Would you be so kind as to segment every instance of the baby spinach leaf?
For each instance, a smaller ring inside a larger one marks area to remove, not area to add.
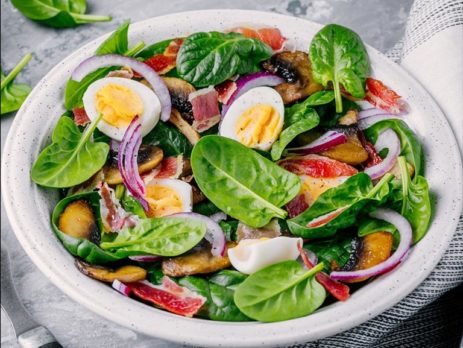
[[[150,267],[147,271],[147,277],[148,281],[155,285],[159,285],[162,284],[162,278],[164,277],[164,273],[162,271],[160,263],[156,263],[156,264]]]
[[[153,44],[145,48],[140,52],[137,54],[137,58],[140,58],[147,59],[157,54],[162,54],[164,51],[169,45],[173,39],[168,39]]]
[[[318,240],[311,241],[304,245],[304,248],[309,250],[313,252],[317,255],[319,262],[323,262],[325,271],[331,272],[331,266],[333,261],[340,267],[344,266],[349,259],[352,251],[352,244],[353,236],[350,234],[340,234],[328,239]]]
[[[177,70],[181,78],[186,80],[196,86],[201,87],[206,87],[210,85],[216,85],[237,74],[243,74],[253,72],[258,70],[258,63],[271,57],[273,53],[271,47],[259,40],[255,39],[247,38],[240,34],[236,33],[204,32],[199,32],[188,36],[183,43],[177,55]]]
[[[359,173],[346,180],[343,184],[325,191],[306,211],[292,219],[288,220],[288,226],[293,234],[306,238],[322,238],[331,236],[339,229],[350,227],[356,223],[357,217],[361,212],[367,212],[384,203],[389,193],[389,187],[388,182],[392,179],[392,175],[388,174],[384,176],[378,184],[374,187],[370,178],[366,173]],[[309,224],[314,222],[315,219],[320,219],[320,223],[309,228]],[[322,220],[326,217],[326,221]]]
[[[285,118],[285,129],[281,133],[278,140],[273,144],[271,151],[271,157],[273,161],[279,160],[284,150],[290,142],[296,138],[296,136],[309,130],[316,127],[319,123],[320,120],[316,111],[312,109],[308,109],[306,113],[297,120],[294,116],[288,119],[287,122]]]
[[[19,73],[26,65],[33,56],[29,53],[24,56],[21,60],[10,72],[7,76],[3,75],[3,71],[0,71],[1,81],[1,90],[0,113],[1,115],[12,112],[18,110],[32,89],[28,85],[22,84],[13,84],[14,80]]]
[[[181,154],[187,157],[189,157],[191,153],[192,147],[191,143],[188,140],[177,128],[169,124],[162,122],[158,122],[155,128],[150,132],[143,138],[143,144],[149,144],[161,147],[164,152],[164,156],[175,156]]]
[[[424,153],[420,142],[417,137],[404,121],[397,119],[390,119],[381,121],[373,125],[364,131],[368,139],[374,143],[375,143],[377,138],[382,131],[388,128],[394,130],[399,137],[401,144],[401,155],[405,157],[408,162],[414,166],[415,170],[415,175],[423,175],[424,169]]]
[[[71,118],[67,117],[61,117],[52,134],[52,143],[43,150],[38,157],[32,167],[31,174],[32,180],[38,184],[46,187],[63,188],[74,186],[84,182],[97,172],[105,164],[109,150],[109,145],[105,143],[90,141],[91,136],[102,116],[101,114],[82,133]]]
[[[252,227],[261,227],[267,224],[274,217],[286,218],[287,213],[281,207],[297,195],[301,185],[300,180],[297,176],[284,170],[276,164],[236,141],[219,136],[210,135],[200,139],[193,149],[191,160],[191,164],[196,182],[201,190],[211,202],[228,215],[241,221]]]
[[[210,216],[219,212],[220,212],[220,209],[213,204],[213,203],[209,201],[205,201],[194,205],[192,210],[196,213],[207,216]]]
[[[126,21],[118,27],[97,49],[95,52],[96,55],[102,55],[114,53],[120,54],[124,54],[128,49],[128,31],[130,23],[129,21]]]
[[[406,158],[401,156],[398,160],[401,174],[402,186],[402,201],[401,214],[411,223],[413,234],[413,242],[415,243],[419,241],[426,233],[430,223],[432,213],[430,200],[428,183],[424,177],[420,175],[416,175],[413,180],[411,180],[408,172]]]
[[[125,211],[130,212],[140,217],[141,218],[147,218],[146,214],[142,206],[139,201],[129,194],[127,190],[126,190],[120,202],[122,206]]]
[[[98,193],[93,191],[67,197],[61,200],[55,207],[52,214],[52,227],[55,233],[62,243],[65,248],[73,255],[81,258],[87,262],[94,264],[105,264],[119,260],[123,257],[117,256],[110,252],[102,250],[99,246],[89,240],[85,239],[76,238],[66,234],[59,230],[58,226],[60,217],[67,205],[76,200],[85,199],[91,205],[101,231],[101,225],[102,227],[100,212],[100,197]]]
[[[365,82],[370,70],[370,66],[367,51],[360,37],[354,32],[349,29],[339,25],[333,24],[328,24],[316,34],[312,40],[309,51],[310,58],[312,65],[314,79],[326,87],[331,82],[334,92],[336,103],[336,112],[342,112],[341,86],[349,93],[356,98],[363,98],[365,93]]]
[[[358,236],[361,237],[374,233],[379,232],[384,232],[395,233],[397,230],[395,226],[383,220],[380,220],[368,217],[364,217],[359,223],[358,232]]]
[[[237,237],[236,232],[238,227],[239,221],[235,220],[231,220],[229,219],[225,221],[220,221],[219,224],[223,231],[225,236],[228,241],[236,241]]]
[[[324,289],[315,279],[315,274],[319,272],[324,268],[322,262],[309,270],[305,269],[296,261],[291,260],[275,264],[267,267],[251,275],[242,283],[237,287],[234,296],[235,303],[243,313],[253,319],[265,322],[273,322],[287,320],[308,315],[321,306],[325,299],[326,293]]]
[[[204,223],[196,220],[176,217],[164,217],[160,218],[144,219],[136,226],[132,228],[126,228],[121,231],[113,241],[100,243],[103,249],[112,251],[117,255],[124,256],[145,253],[163,256],[176,256],[184,253],[192,248],[202,240],[206,231],[206,227]]]
[[[58,28],[74,27],[80,24],[89,23],[110,21],[112,19],[110,16],[92,15],[85,14],[86,8],[86,0],[12,0],[13,5],[26,17],[45,25]]]

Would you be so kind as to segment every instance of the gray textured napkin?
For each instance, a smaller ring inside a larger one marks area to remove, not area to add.
[[[322,347],[373,347],[377,348],[396,347],[443,347],[448,348],[460,346],[463,326],[463,217],[461,216],[455,235],[448,249],[437,266],[423,283],[408,296],[391,309],[363,324],[340,334],[314,342],[293,346],[303,348]],[[404,37],[387,55],[400,64],[414,76],[433,96],[444,112],[451,125],[456,136],[462,153],[463,151],[463,0],[416,0],[411,10]]]

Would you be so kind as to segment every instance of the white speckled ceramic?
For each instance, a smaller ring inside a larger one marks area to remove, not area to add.
[[[2,171],[2,191],[8,216],[18,239],[29,256],[47,277],[73,299],[105,317],[142,333],[182,343],[206,346],[242,347],[273,346],[318,339],[341,332],[368,320],[394,305],[420,284],[436,265],[453,235],[461,209],[462,165],[454,136],[444,116],[429,94],[403,70],[374,49],[369,49],[374,76],[384,81],[405,98],[411,108],[406,120],[419,135],[426,153],[426,173],[434,199],[434,217],[427,236],[411,252],[404,264],[357,291],[344,303],[339,302],[323,308],[308,317],[277,323],[230,323],[185,318],[159,310],[120,295],[109,287],[82,275],[74,266],[72,257],[61,245],[50,228],[50,215],[58,196],[55,191],[39,188],[30,180],[29,171],[40,150],[47,144],[52,130],[63,111],[62,100],[64,86],[71,72],[84,58],[89,57],[104,38],[99,38],[70,55],[47,74],[35,88],[18,113],[11,128],[3,154]],[[320,26],[304,20],[271,13],[235,10],[212,10],[182,13],[155,18],[131,25],[130,42],[141,40],[149,43],[172,37],[187,35],[196,31],[221,30],[245,23],[265,26],[272,25],[280,28],[285,36],[292,39],[298,48],[305,50],[313,36]]]

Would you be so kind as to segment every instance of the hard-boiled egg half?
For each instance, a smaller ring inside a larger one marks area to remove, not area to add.
[[[172,179],[153,179],[145,187],[146,191],[145,198],[148,202],[149,208],[147,213],[148,217],[160,217],[182,212],[192,212],[192,186],[182,180]]]
[[[88,116],[92,121],[102,114],[102,118],[96,127],[102,132],[113,139],[121,141],[126,130],[132,120],[135,116],[139,116],[140,120],[142,137],[150,132],[155,126],[159,120],[161,109],[160,101],[154,92],[149,88],[143,84],[134,80],[116,77],[106,77],[92,83],[87,89],[83,97],[83,102],[85,110]]]
[[[219,135],[230,138],[240,142],[248,147],[263,150],[269,150],[274,142],[277,140],[282,130],[284,121],[284,106],[282,98],[273,88],[267,87],[256,87],[243,94],[231,104],[230,108],[228,109],[220,126]]]
[[[228,256],[233,267],[239,271],[246,274],[252,274],[267,266],[284,261],[297,259],[299,255],[298,245],[302,245],[302,238],[279,237],[269,239],[265,238],[257,239],[242,239],[236,247],[228,249]]]

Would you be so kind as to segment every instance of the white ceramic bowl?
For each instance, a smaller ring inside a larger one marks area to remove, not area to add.
[[[427,235],[411,252],[404,264],[357,291],[344,303],[338,302],[322,308],[315,313],[306,317],[278,323],[229,323],[186,318],[162,311],[120,295],[109,287],[82,275],[74,266],[73,257],[67,252],[54,235],[50,227],[50,214],[57,200],[57,192],[40,188],[30,180],[29,171],[40,150],[48,143],[51,132],[62,112],[63,88],[72,70],[85,58],[91,55],[105,37],[101,37],[83,47],[62,61],[39,82],[15,118],[4,149],[2,168],[2,191],[8,216],[16,236],[31,259],[50,280],[72,298],[100,315],[139,332],[182,343],[206,346],[261,346],[279,345],[318,339],[341,332],[360,324],[393,306],[420,284],[436,265],[447,247],[455,230],[461,207],[462,167],[455,138],[444,116],[429,94],[406,72],[372,48],[368,49],[372,64],[374,76],[382,80],[403,96],[411,108],[406,119],[420,137],[426,153],[426,174],[435,200],[433,220]],[[148,43],[199,31],[222,30],[246,23],[258,26],[276,26],[302,50],[306,50],[313,35],[320,29],[320,25],[304,20],[271,13],[235,10],[211,10],[175,14],[151,19],[130,25],[130,42],[142,40]]]

